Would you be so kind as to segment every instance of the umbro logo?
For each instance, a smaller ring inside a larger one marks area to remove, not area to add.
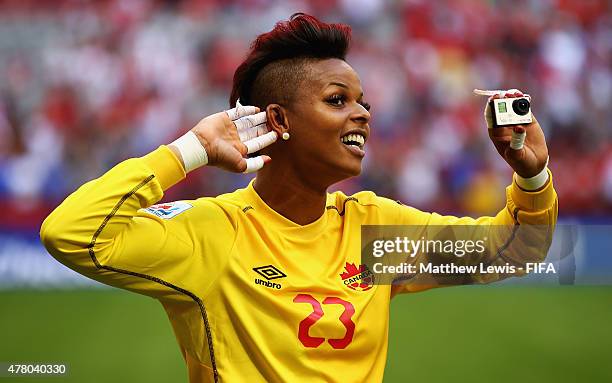
[[[266,266],[262,266],[254,268],[252,269],[260,275],[268,280],[271,280],[286,277],[286,273],[285,275],[281,270],[272,265],[268,265]]]
[[[272,265],[262,266],[253,268],[253,270],[261,276],[267,280],[263,280],[259,278],[255,278],[255,284],[264,286],[270,288],[279,289],[282,287],[280,283],[270,282],[272,280],[284,278],[288,276],[276,267]]]

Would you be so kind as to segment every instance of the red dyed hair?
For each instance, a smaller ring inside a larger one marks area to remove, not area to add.
[[[243,105],[255,105],[253,97],[257,91],[254,86],[258,75],[268,64],[282,60],[293,59],[323,59],[334,58],[345,60],[351,38],[351,27],[345,24],[330,24],[324,23],[312,16],[302,13],[296,13],[287,21],[278,22],[271,31],[258,36],[253,42],[246,58],[237,69],[234,74],[232,91],[230,97],[230,107],[235,106],[236,101],[239,97]],[[285,75],[300,76],[300,71],[296,69],[296,62],[289,62]],[[295,87],[288,87],[291,89],[281,89],[285,92],[295,91]],[[277,89],[288,84],[272,84]]]

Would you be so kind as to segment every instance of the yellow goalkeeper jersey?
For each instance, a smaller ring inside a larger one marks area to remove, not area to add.
[[[163,146],[143,157],[129,159],[117,165],[101,177],[85,184],[66,199],[42,224],[41,238],[46,248],[57,260],[80,273],[103,283],[154,297],[160,301],[170,319],[188,370],[189,382],[382,382],[386,358],[390,299],[398,293],[422,290],[428,286],[405,284],[400,286],[376,285],[362,271],[360,248],[361,224],[455,225],[478,224],[515,225],[521,223],[555,226],[558,201],[551,181],[539,192],[524,192],[514,183],[507,188],[507,206],[494,217],[460,218],[422,212],[368,192],[347,196],[340,192],[328,193],[326,211],[316,222],[301,226],[278,214],[261,200],[252,185],[217,197],[154,205],[162,199],[164,191],[185,177],[184,169],[174,154]]]

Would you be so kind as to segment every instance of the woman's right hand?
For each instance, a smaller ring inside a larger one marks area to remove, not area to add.
[[[243,106],[238,102],[235,108],[208,116],[201,120],[192,130],[205,150],[208,157],[208,165],[215,166],[233,172],[238,172],[250,173],[258,170],[272,159],[265,155],[249,158],[245,157],[275,142],[277,138],[276,132],[268,130],[266,123],[266,112],[260,112],[256,106]]]

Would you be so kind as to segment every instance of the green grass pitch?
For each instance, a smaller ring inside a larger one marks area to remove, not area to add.
[[[448,382],[457,381],[484,382],[612,382],[612,286],[588,287],[483,286],[447,288],[396,297],[392,304],[388,361],[384,382]],[[160,305],[151,299],[116,290],[85,290],[65,291],[50,290],[46,291],[0,291],[1,313],[0,362],[67,362],[71,371],[67,377],[21,377],[13,379],[17,383],[39,382],[187,382],[186,370],[168,320]],[[1,383],[11,379],[0,378]]]

